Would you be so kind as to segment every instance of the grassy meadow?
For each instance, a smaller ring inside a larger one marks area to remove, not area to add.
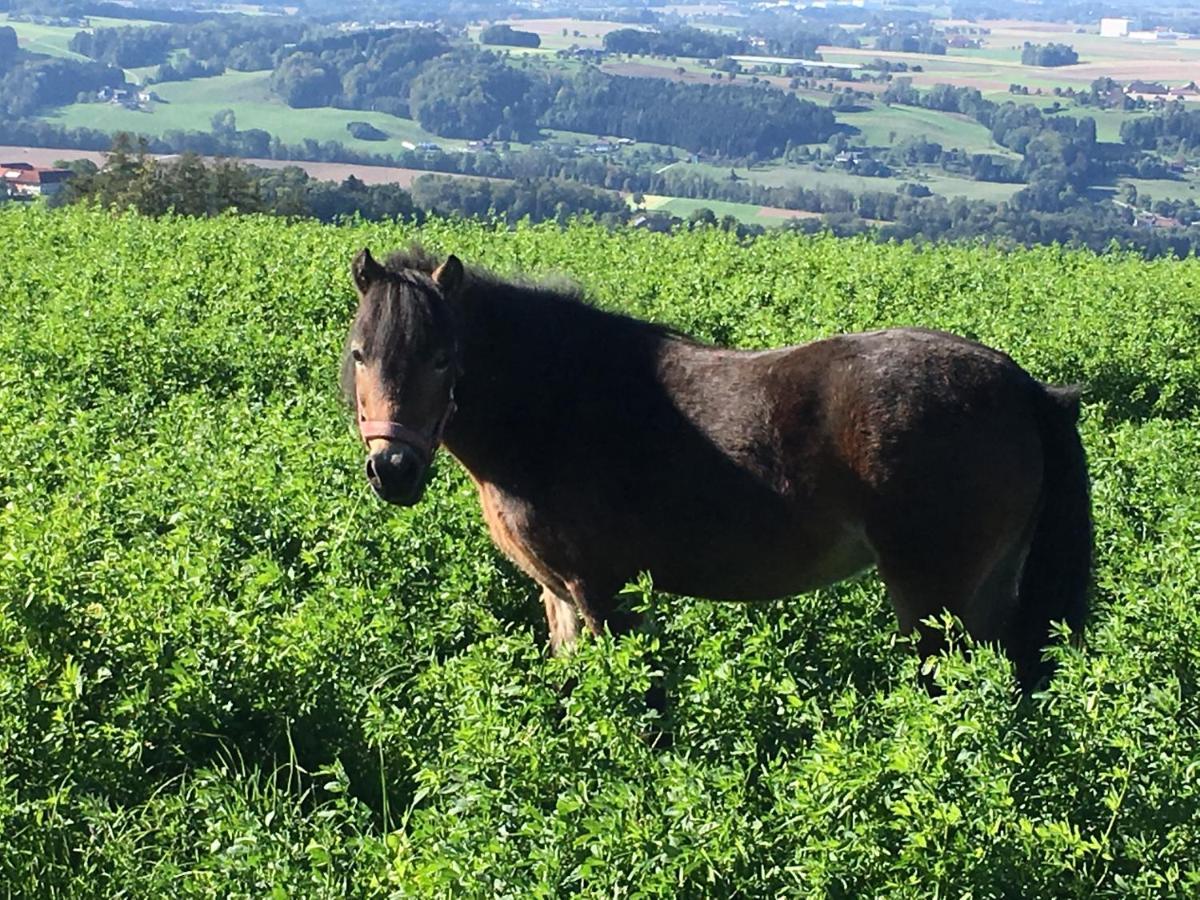
[[[916,247],[777,233],[745,244],[716,229],[665,236],[589,226],[499,228],[464,222],[323,225],[267,218],[161,219],[36,208],[0,210],[0,879],[11,897],[912,897],[1194,897],[1200,890],[1200,495],[1200,263],[1042,249],[1008,253],[979,246]],[[573,657],[548,659],[538,591],[490,546],[469,479],[442,453],[426,501],[407,511],[376,503],[361,476],[362,455],[336,387],[339,353],[354,304],[346,266],[363,245],[380,252],[416,240],[507,274],[569,275],[600,305],[668,323],[705,339],[750,349],[900,323],[946,328],[1004,349],[1041,379],[1081,383],[1097,532],[1094,611],[1083,650],[1055,644],[1060,673],[1041,695],[1020,699],[1008,663],[986,646],[965,657],[961,637],[936,666],[940,695],[927,694],[874,574],[774,604],[734,605],[661,595],[643,581],[627,589],[651,624],[626,640],[585,638]],[[643,692],[660,671],[669,697],[664,720],[647,709]],[[674,737],[669,748],[646,739],[663,729]]]
[[[165,102],[153,102],[143,110],[132,110],[104,103],[73,104],[59,108],[45,118],[67,127],[85,127],[160,136],[171,130],[208,130],[212,117],[224,108],[234,110],[239,129],[260,128],[290,144],[300,144],[306,139],[321,141],[335,140],[358,151],[395,154],[403,152],[403,142],[433,141],[446,146],[453,144],[461,147],[463,142],[448,142],[424,130],[413,120],[378,112],[332,108],[293,109],[270,91],[270,72],[229,72],[219,76],[153,85],[153,90]],[[386,133],[388,140],[368,141],[355,138],[345,128],[350,121],[368,121]]]

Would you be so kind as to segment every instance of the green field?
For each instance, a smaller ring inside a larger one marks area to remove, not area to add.
[[[130,27],[160,24],[144,20],[131,19],[127,20],[93,16],[89,18],[89,29],[44,25],[10,20],[7,14],[0,15],[0,24],[8,25],[16,31],[20,48],[34,52],[82,60],[88,58],[69,50],[68,44],[78,31],[101,27]]]
[[[682,198],[656,195],[646,195],[644,207],[649,210],[665,212],[685,220],[695,211],[701,209],[710,209],[719,219],[728,215],[743,223],[760,225],[767,228],[777,228],[785,223],[791,218],[812,215],[801,212],[778,214],[765,213],[760,205],[714,200]]]
[[[447,151],[464,149],[466,141],[442,138],[421,128],[414,120],[377,112],[326,107],[307,109],[289,107],[270,90],[270,72],[229,72],[217,77],[153,85],[153,91],[166,102],[150,104],[147,109],[134,110],[103,103],[70,104],[48,113],[42,118],[70,127],[88,127],[112,132],[123,130],[157,136],[174,129],[209,131],[212,116],[222,109],[233,109],[238,129],[260,128],[290,144],[298,144],[307,139],[339,142],[356,151],[395,155],[404,152],[403,143],[434,142]],[[368,121],[390,136],[385,141],[366,141],[352,137],[345,125],[352,121]],[[596,135],[547,129],[545,139],[588,144],[596,140]],[[521,149],[528,145],[510,141],[512,148]],[[687,153],[680,148],[673,148],[678,155]],[[642,142],[641,149],[653,146]],[[618,157],[631,151],[620,150]]]
[[[858,193],[882,191],[891,192],[908,182],[919,182],[927,185],[934,193],[949,197],[959,196],[996,202],[1007,199],[1023,185],[977,181],[953,176],[931,167],[925,167],[913,173],[886,178],[870,177],[854,174],[832,165],[825,165],[820,168],[813,165],[773,163],[734,170],[743,179],[770,187],[799,186],[812,189],[838,189]],[[706,164],[679,163],[676,167],[682,171],[695,171],[717,180],[723,180],[729,176],[730,167]]]
[[[100,103],[74,104],[60,108],[44,118],[69,127],[88,127],[111,131],[125,130],[159,136],[171,129],[209,131],[212,116],[224,108],[234,109],[239,129],[261,128],[287,143],[299,143],[306,139],[319,141],[336,140],[356,150],[378,153],[401,153],[403,140],[415,143],[432,140],[445,148],[463,147],[463,141],[448,141],[423,130],[412,120],[375,112],[332,108],[296,109],[289,107],[269,90],[269,72],[231,72],[216,77],[155,85],[153,90],[167,102],[151,104],[149,110],[135,111]],[[346,123],[357,120],[370,122],[390,136],[387,141],[366,141],[353,138],[346,129]]]
[[[780,234],[748,242],[710,228],[672,236],[588,226],[499,228],[467,222],[325,226],[266,218],[164,219],[36,208],[0,210],[0,881],[9,897],[610,897],[1185,898],[1200,892],[1200,493],[1200,259],[1155,261],[1046,248],[1010,253],[978,246],[914,246]],[[652,625],[624,640],[584,638],[575,656],[548,659],[538,590],[490,545],[471,482],[443,453],[425,502],[405,511],[376,503],[361,477],[362,453],[335,382],[353,302],[347,261],[363,245],[381,253],[414,240],[510,274],[573,276],[596,302],[736,346],[760,347],[900,323],[950,329],[1002,348],[1041,379],[1082,384],[1096,530],[1095,602],[1085,649],[1056,645],[1060,672],[1043,693],[1022,701],[1007,662],[986,647],[937,659],[937,694],[927,693],[874,574],[774,604],[724,604],[630,589]],[[661,670],[668,696],[665,721],[646,709],[643,692]]]
[[[986,127],[966,116],[907,106],[878,104],[868,110],[852,113],[841,113],[836,117],[840,123],[857,128],[861,135],[853,141],[876,147],[887,147],[906,137],[919,136],[941,144],[947,149],[959,148],[971,153],[986,153],[1015,158],[1016,154],[995,143]]]
[[[69,42],[80,29],[49,26],[31,23],[11,21],[5,16],[0,17],[0,23],[11,27],[16,31],[19,45],[22,49],[33,52],[82,60],[88,57],[75,53],[68,48]]]
[[[1123,178],[1119,183],[1133,185],[1137,189],[1139,196],[1148,196],[1155,200],[1191,200],[1200,203],[1200,179],[1194,175],[1189,178],[1184,178],[1179,180],[1155,179]]]

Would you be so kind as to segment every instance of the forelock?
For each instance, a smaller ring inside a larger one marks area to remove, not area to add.
[[[389,271],[388,277],[373,286],[367,297],[368,306],[361,336],[366,352],[377,356],[388,349],[399,349],[403,346],[420,345],[432,327],[435,314],[431,307],[433,295],[432,286],[415,273]]]

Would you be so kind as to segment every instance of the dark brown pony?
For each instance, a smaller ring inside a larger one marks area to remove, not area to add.
[[[504,281],[448,258],[439,265],[420,251],[395,255],[383,266],[364,249],[351,264],[360,304],[347,343],[342,379],[367,448],[366,477],[381,499],[406,506],[421,499],[433,452],[442,443],[473,477],[494,543],[541,585],[553,648],[575,640],[579,616],[592,632],[625,630],[632,623],[618,612],[615,594],[644,570],[662,590],[710,598],[758,601],[808,591],[877,565],[905,634],[923,618],[949,609],[977,640],[997,642],[1014,662],[1020,683],[1029,690],[1046,671],[1041,654],[1051,620],[1062,619],[1078,634],[1085,619],[1092,547],[1088,476],[1077,428],[1078,392],[1038,383],[1004,354],[950,334],[908,328],[847,335],[782,349],[746,353],[704,345],[659,326],[595,309],[567,290]],[[923,635],[921,652],[936,649],[936,637]]]

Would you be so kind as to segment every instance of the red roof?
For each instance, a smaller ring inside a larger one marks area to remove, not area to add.
[[[15,164],[0,164],[0,173],[7,182],[25,185],[35,185],[59,183],[68,180],[73,174],[69,169],[38,168],[23,162]]]

